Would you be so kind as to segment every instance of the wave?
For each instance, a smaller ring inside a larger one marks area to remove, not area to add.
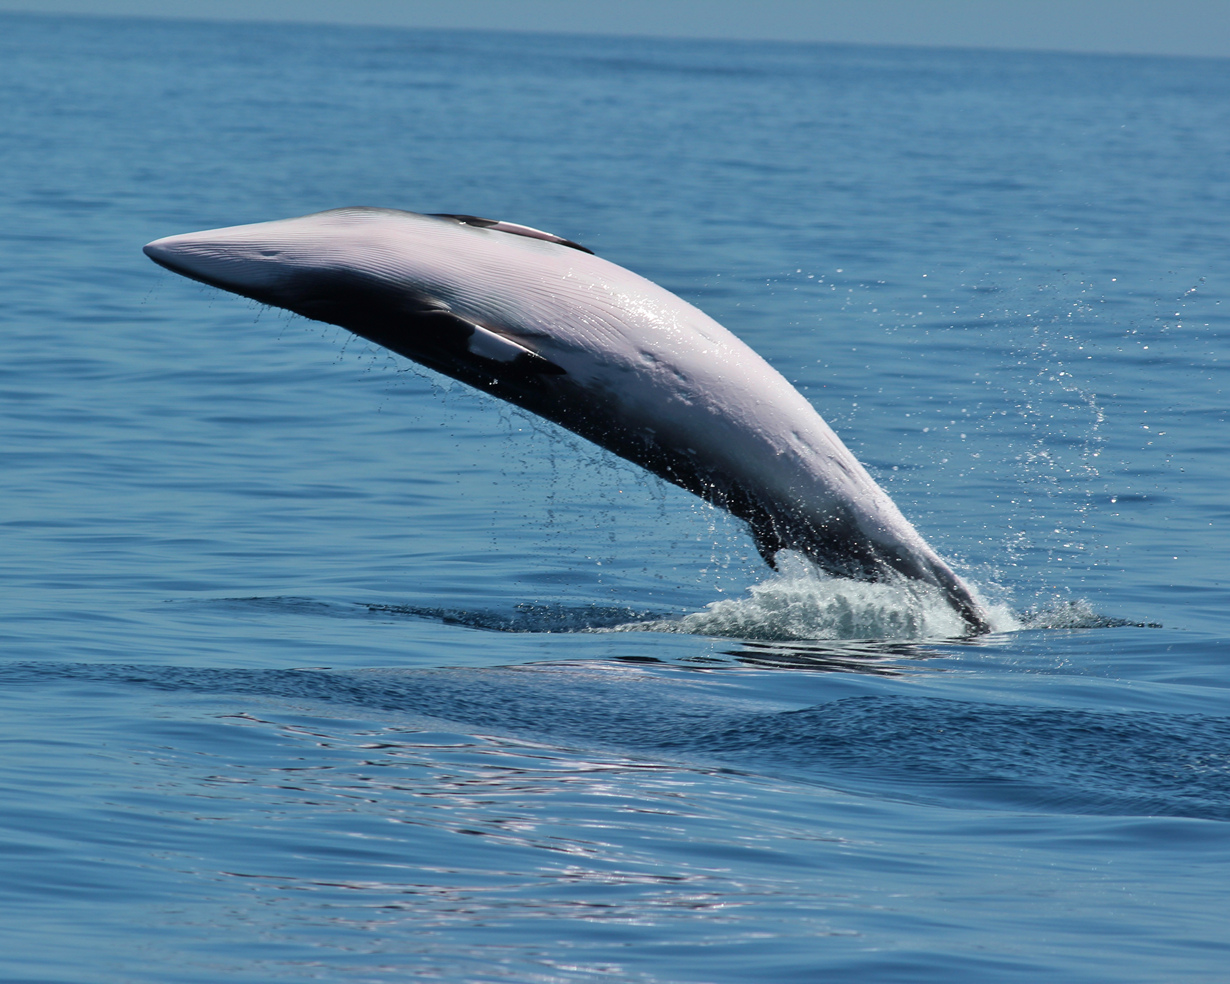
[[[524,602],[502,610],[440,606],[361,602],[339,603],[296,597],[229,598],[180,603],[217,610],[238,610],[351,619],[409,618],[488,631],[514,633],[647,632],[688,634],[766,643],[829,642],[942,642],[968,638],[968,627],[936,587],[902,579],[872,583],[853,581],[824,574],[803,560],[785,555],[781,571],[750,587],[744,596],[713,601],[699,611],[678,613],[611,605]],[[1026,630],[1160,627],[1159,623],[1135,621],[1098,614],[1086,599],[1056,601],[1016,613],[1005,603],[985,603],[995,634]]]
[[[595,604],[573,605],[525,602],[504,610],[470,609],[457,607],[365,602],[340,603],[295,596],[256,596],[201,600],[177,603],[200,610],[243,613],[266,613],[354,620],[372,620],[409,619],[461,626],[486,631],[513,633],[574,633],[601,630],[643,620],[667,617],[661,611]]]
[[[628,756],[639,764],[704,772],[721,769],[937,805],[971,804],[995,810],[1184,817],[1230,822],[1230,716],[1095,709],[945,698],[889,691],[841,698],[795,709],[765,708],[760,702],[734,699],[722,688],[692,685],[677,675],[658,676],[646,668],[597,660],[511,667],[365,670],[204,668],[160,665],[37,663],[0,665],[0,687],[90,685],[224,697],[223,712],[278,717],[274,702],[285,701],[296,722],[305,714],[356,721],[362,735],[443,733],[484,737],[534,746],[537,756],[571,762],[606,755]]]

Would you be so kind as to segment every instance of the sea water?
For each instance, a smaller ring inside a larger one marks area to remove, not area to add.
[[[81,984],[247,981],[650,982],[1221,982],[1230,972],[1230,670],[1227,666],[1227,367],[1230,363],[1230,61],[5,15],[0,18],[0,924],[0,979]],[[988,598],[999,632],[972,640],[925,591],[824,579],[796,558],[768,571],[740,523],[580,440],[347,335],[172,276],[139,252],[159,236],[359,204],[505,218],[572,238],[693,301],[759,350],[810,398],[931,543]]]

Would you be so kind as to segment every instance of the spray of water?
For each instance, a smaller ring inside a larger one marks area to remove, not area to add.
[[[785,553],[779,555],[780,569],[775,575],[749,588],[746,597],[714,601],[700,611],[673,618],[628,623],[606,630],[672,632],[767,641],[822,640],[933,640],[958,638],[968,634],[968,627],[937,588],[902,579],[876,583],[857,582],[825,575],[801,558]],[[1021,626],[1006,607],[990,606],[994,631],[1013,631]]]

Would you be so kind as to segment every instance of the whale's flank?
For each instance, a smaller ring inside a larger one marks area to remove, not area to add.
[[[990,631],[986,613],[967,586],[930,547],[809,403],[775,369],[725,328],[677,296],[571,241],[530,227],[466,215],[427,215],[380,208],[343,208],[306,216],[163,238],[144,247],[151,260],[184,276],[350,330],[394,352],[545,417],[748,521],[757,549],[770,565],[781,549],[796,550],[830,573],[872,581],[898,575],[938,586],[974,632]]]

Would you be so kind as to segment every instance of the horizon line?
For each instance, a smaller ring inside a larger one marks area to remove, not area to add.
[[[507,34],[536,36],[602,38],[656,41],[682,41],[757,44],[779,44],[793,47],[818,46],[929,51],[999,52],[1014,54],[1036,54],[1083,57],[1189,59],[1227,61],[1230,55],[1127,50],[1017,46],[1002,44],[938,43],[809,38],[751,37],[726,34],[688,34],[671,31],[641,32],[575,28],[565,29],[469,25],[415,24],[377,19],[334,19],[310,16],[279,16],[275,14],[211,16],[198,10],[183,13],[171,12],[87,11],[72,9],[49,10],[10,6],[0,1],[0,15],[21,16],[46,20],[62,19],[129,20],[222,24],[284,25],[365,29],[373,28],[411,32]]]

